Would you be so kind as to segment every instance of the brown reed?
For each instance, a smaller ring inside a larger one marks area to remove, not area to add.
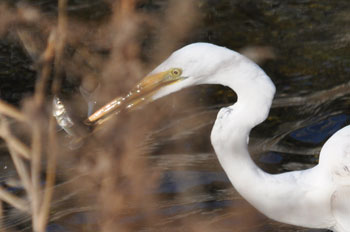
[[[56,122],[52,114],[52,97],[66,91],[65,83],[77,83],[84,88],[94,93],[97,105],[102,105],[114,98],[123,95],[158,63],[184,43],[194,26],[199,16],[195,1],[169,1],[167,8],[161,16],[149,15],[137,10],[137,0],[122,0],[109,2],[111,14],[98,22],[81,22],[69,14],[67,0],[59,0],[57,18],[29,5],[19,5],[12,7],[2,4],[0,8],[0,35],[20,42],[27,53],[32,59],[37,75],[35,90],[32,97],[28,97],[22,101],[20,109],[0,100],[0,135],[6,143],[21,183],[25,191],[25,197],[21,198],[0,187],[0,199],[32,218],[30,229],[36,232],[45,232],[50,221],[58,221],[64,223],[64,219],[79,212],[90,212],[87,225],[81,225],[69,229],[81,231],[220,231],[214,220],[204,222],[195,216],[183,215],[170,219],[159,213],[160,201],[156,195],[149,194],[159,183],[160,173],[147,158],[147,134],[152,131],[167,113],[166,107],[151,112],[144,110],[143,115],[122,113],[110,121],[94,134],[87,133],[78,148],[70,149],[65,135],[56,132]],[[80,95],[75,92],[65,104],[78,111],[84,111],[76,99]],[[141,219],[126,223],[125,219],[139,217]],[[16,127],[25,128],[23,133],[17,133]],[[5,231],[15,228],[1,227]],[[184,99],[183,106],[188,105]],[[6,213],[1,209],[2,216]]]

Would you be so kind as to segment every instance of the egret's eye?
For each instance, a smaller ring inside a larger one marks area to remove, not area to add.
[[[178,68],[175,68],[171,69],[170,73],[172,77],[178,77],[182,74],[182,70]]]

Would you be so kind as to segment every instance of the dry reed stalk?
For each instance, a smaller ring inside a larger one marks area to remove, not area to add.
[[[4,211],[3,202],[4,201],[0,200],[0,232],[5,232],[4,223],[3,219],[4,217]]]
[[[40,122],[41,115],[40,114],[44,106],[46,94],[45,93],[48,81],[51,71],[51,62],[55,54],[56,30],[53,29],[50,34],[48,41],[47,46],[42,56],[43,65],[41,70],[40,77],[36,85],[33,106],[35,111],[37,111],[33,114],[39,117],[33,119],[32,128],[32,140],[31,145],[32,149],[31,162],[31,173],[32,191],[30,195],[31,197],[33,230],[37,232],[43,232],[46,230],[42,226],[46,224],[41,220],[44,216],[40,216],[40,211],[42,203],[41,199],[43,196],[40,178],[42,161],[43,155],[43,131],[42,122]]]
[[[61,86],[61,77],[63,62],[64,48],[66,44],[67,30],[67,20],[68,22],[67,15],[67,0],[59,0],[58,3],[58,14],[57,31],[56,35],[57,37],[55,41],[55,47],[54,68],[54,74],[52,88],[52,93],[57,95],[59,91]]]
[[[40,124],[38,122],[34,122],[32,129],[32,141],[31,145],[32,149],[31,170],[31,176],[32,190],[30,196],[31,196],[32,216],[33,229],[37,232],[41,232],[40,225],[38,221],[39,219],[39,215],[42,196],[42,190],[40,182],[41,165],[42,153],[42,141],[43,137],[42,136]]]
[[[29,173],[25,164],[18,153],[10,147],[9,150],[11,157],[16,169],[16,171],[27,193],[30,194],[32,191],[32,187],[30,178]]]
[[[56,174],[56,160],[58,148],[57,144],[56,129],[56,121],[54,117],[50,115],[48,134],[49,132],[49,148],[47,151],[48,156],[46,172],[46,178],[42,201],[40,203],[39,208],[36,215],[36,220],[33,220],[33,226],[35,231],[40,232],[45,232],[49,219],[50,206],[53,194]],[[67,17],[66,12],[67,4],[67,0],[60,0],[58,3],[58,20],[57,31],[54,33],[55,37],[53,40],[53,46],[49,42],[47,49],[51,49],[54,48],[53,55],[54,53],[54,69],[55,73],[53,78],[52,91],[56,95],[60,88],[60,77],[62,62],[63,54],[65,43],[66,37]],[[43,78],[42,82],[46,81]]]
[[[56,164],[57,150],[58,152],[56,133],[55,129],[56,127],[56,123],[55,119],[51,116],[49,126],[49,144],[47,165],[46,172],[46,177],[42,203],[38,214],[37,227],[39,232],[42,232],[46,231],[46,227],[48,223],[49,219],[50,206],[53,194],[56,174]]]
[[[10,134],[6,137],[2,136],[5,140],[8,146],[17,152],[23,158],[27,160],[30,160],[30,154],[31,152],[29,147],[23,143],[18,139],[16,137],[12,136]]]
[[[8,192],[7,190],[0,186],[0,199],[1,199],[14,207],[22,211],[26,212],[30,212],[30,209],[28,204],[29,203],[24,200]]]
[[[192,32],[191,31],[194,27],[198,21],[199,16],[197,10],[195,9],[196,3],[194,0],[181,1],[173,0],[169,0],[169,6],[165,13],[167,17],[160,23],[159,28],[158,38],[156,40],[156,44],[155,51],[152,56],[152,60],[154,64],[159,64],[163,60],[172,52],[177,49],[182,45],[184,40],[190,37]]]
[[[48,81],[48,79],[51,73],[51,63],[54,58],[55,54],[55,47],[57,35],[56,34],[57,32],[55,28],[53,28],[50,33],[48,39],[46,48],[42,55],[40,59],[41,59],[42,67],[40,71],[40,75],[35,87],[34,97],[35,107],[39,110],[43,107],[45,96],[45,92],[47,87]]]
[[[0,100],[0,114],[2,114],[15,119],[19,121],[20,122],[26,122],[27,120],[26,116],[16,108],[13,106],[7,103],[2,100]]]
[[[147,211],[151,208],[142,207],[153,201],[143,195],[144,189],[140,189],[139,186],[146,185],[151,178],[145,181],[141,174],[144,168],[137,151],[134,144],[124,140],[118,132],[113,136],[110,132],[117,129],[116,125],[111,125],[110,130],[104,131],[108,133],[99,138],[101,145],[106,144],[106,153],[101,157],[97,157],[97,163],[105,166],[94,178],[101,176],[101,186],[98,190],[98,201],[101,206],[99,212],[101,213],[99,226],[101,231],[112,231],[116,228],[125,231],[130,231],[129,226],[119,222],[126,213],[131,210],[127,203],[132,204],[136,204],[137,209]],[[123,1],[116,3],[113,9],[114,13],[109,26],[112,47],[111,54],[105,65],[102,76],[107,90],[105,93],[109,99],[119,92],[125,91],[125,87],[129,84],[134,83],[137,78],[140,78],[144,71],[139,58],[140,46],[139,48],[138,36],[141,18],[135,11],[135,1]],[[126,189],[117,188],[120,179],[127,179],[127,184]],[[126,129],[132,130],[131,126],[132,120],[123,117]],[[130,140],[137,143],[138,139],[135,137]],[[126,132],[126,136],[135,134]],[[121,141],[117,141],[119,134]],[[118,152],[118,148],[123,150]]]
[[[109,59],[105,63],[101,77],[101,84],[103,93],[101,97],[104,103],[111,100],[117,95],[123,95],[126,89],[135,83],[136,78],[140,78],[144,73],[143,67],[140,61],[139,32],[143,18],[135,12],[135,1],[121,0],[123,1],[115,1],[113,8],[113,14],[106,30],[111,48]]]
[[[9,126],[7,121],[4,117],[0,116],[1,123],[0,130],[0,137],[4,139],[7,144],[8,148],[13,150],[17,152],[23,158],[30,160],[30,152],[31,154],[30,148],[13,135],[12,134],[10,131]]]
[[[0,117],[1,122],[0,131],[0,135],[5,141],[6,142],[17,172],[27,192],[30,192],[31,186],[30,179],[22,158],[28,159],[30,159],[29,155],[30,151],[26,146],[11,134],[7,120],[3,117]],[[24,153],[28,153],[28,158],[27,157]],[[17,141],[15,142],[12,141]]]

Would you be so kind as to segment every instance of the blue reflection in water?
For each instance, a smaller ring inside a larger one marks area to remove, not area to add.
[[[347,120],[349,120],[349,116],[348,116],[344,114],[342,114],[333,116],[309,126],[299,129],[291,133],[290,134],[291,137],[296,140],[303,142],[317,144],[323,142],[337,131],[343,127],[344,127]]]
[[[159,188],[148,194],[175,194],[188,191],[208,185],[220,182],[223,183],[230,183],[224,172],[189,171],[182,170],[180,171],[164,171]],[[232,207],[233,202],[229,200],[220,200],[208,199],[207,201],[197,202],[166,207],[158,210],[158,214],[169,216],[190,212],[194,210],[203,209],[208,211],[220,208]],[[92,225],[97,222],[92,215],[87,212],[82,212],[71,215],[65,222],[68,225],[83,225],[90,224]],[[141,212],[134,215],[129,215],[123,218],[117,220],[121,223],[136,223],[148,217],[146,213]],[[50,232],[57,232],[66,231],[68,230],[59,225],[53,223],[48,226],[47,231]]]
[[[164,172],[161,181],[159,188],[154,192],[149,194],[175,194],[192,190],[197,187],[201,187],[219,182],[229,183],[228,179],[225,173],[221,172],[192,171],[182,170],[180,171],[168,171]],[[186,213],[191,211],[200,209],[211,210],[219,208],[232,207],[233,202],[229,200],[223,200],[219,201],[211,199],[206,201],[177,205],[166,207],[158,210],[158,214],[169,216]],[[133,216],[128,216],[120,220],[121,223],[134,223],[147,217],[146,214],[141,213]]]
[[[177,205],[166,208],[161,210],[160,213],[163,215],[172,216],[170,215],[181,214],[190,211],[201,209],[203,209],[207,211],[210,210],[214,210],[214,209],[231,207],[234,203],[230,200],[224,200],[220,201],[216,201],[198,202],[185,205]]]
[[[283,160],[283,156],[282,158],[281,154],[274,152],[267,152],[269,153],[265,153],[260,156],[259,160],[261,163],[272,164],[280,164]]]
[[[49,224],[46,229],[47,232],[67,232],[68,230],[64,227],[61,225],[54,223],[50,224]]]
[[[218,172],[196,171],[188,171],[182,170],[180,171],[169,171],[165,172],[162,178],[161,183],[156,193],[176,193],[183,192],[192,188],[210,184],[214,182],[229,182],[227,177],[224,172]]]
[[[188,191],[208,185],[220,182],[228,183],[229,181],[224,172],[216,172],[196,171],[192,171],[182,170],[180,171],[170,171],[164,172],[163,176],[161,180],[161,184],[154,194],[175,194]],[[222,200],[220,201],[211,199],[206,201],[190,203],[187,204],[175,205],[158,210],[158,214],[169,216],[181,214],[195,210],[201,209],[208,210],[214,210],[214,209],[230,207],[232,206],[233,202],[229,200]],[[122,218],[122,223],[134,223],[148,216],[143,214],[138,214],[133,216],[129,216],[123,219]]]
[[[200,209],[203,209],[207,211],[216,209],[221,208],[223,208],[232,207],[233,203],[233,201],[227,200],[224,200],[220,201],[197,202],[184,205],[176,205],[164,208],[159,210],[158,212],[160,215],[169,216],[184,214],[187,212],[189,212]],[[129,216],[119,220],[120,223],[134,223],[142,220],[148,217],[149,216],[145,213],[141,213],[133,216]]]

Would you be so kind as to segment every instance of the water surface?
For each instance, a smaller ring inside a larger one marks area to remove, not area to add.
[[[240,51],[245,48],[255,46],[265,46],[273,50],[276,58],[266,60],[260,64],[276,85],[277,92],[268,120],[251,131],[250,150],[254,160],[261,168],[271,173],[277,173],[308,168],[317,164],[319,151],[326,140],[339,129],[350,124],[350,72],[349,23],[350,3],[346,0],[321,2],[309,0],[282,1],[274,0],[255,1],[251,0],[245,1],[228,0],[218,1],[198,1],[198,9],[201,14],[200,21],[194,30],[186,38],[183,44],[200,41],[209,42]],[[160,195],[159,211],[168,217],[163,227],[189,217],[198,217],[211,225],[218,225],[219,231],[300,231],[304,229],[273,222],[260,214],[243,200],[232,187],[217,160],[210,143],[210,131],[220,107],[232,104],[236,101],[236,95],[230,90],[220,86],[200,86],[187,89],[151,104],[149,107],[160,107],[171,104],[169,112],[150,135],[152,143],[152,151],[149,158],[156,168],[163,172],[159,188],[153,194]],[[34,75],[30,67],[30,62],[21,49],[7,41],[2,41],[0,55],[1,97],[15,104],[27,94],[33,91]],[[77,16],[87,20],[101,19],[110,13],[109,8],[99,2],[74,1],[68,9],[71,14],[78,12]],[[161,12],[165,6],[165,1],[146,1],[138,7],[146,12]],[[52,14],[58,11],[54,1],[36,1],[35,5]],[[197,107],[183,108],[179,99],[182,95],[187,95],[189,104]],[[3,169],[7,170],[8,164],[3,163]],[[17,84],[19,76],[22,85]],[[125,220],[138,220],[138,217]],[[305,231],[318,231],[306,229]]]

